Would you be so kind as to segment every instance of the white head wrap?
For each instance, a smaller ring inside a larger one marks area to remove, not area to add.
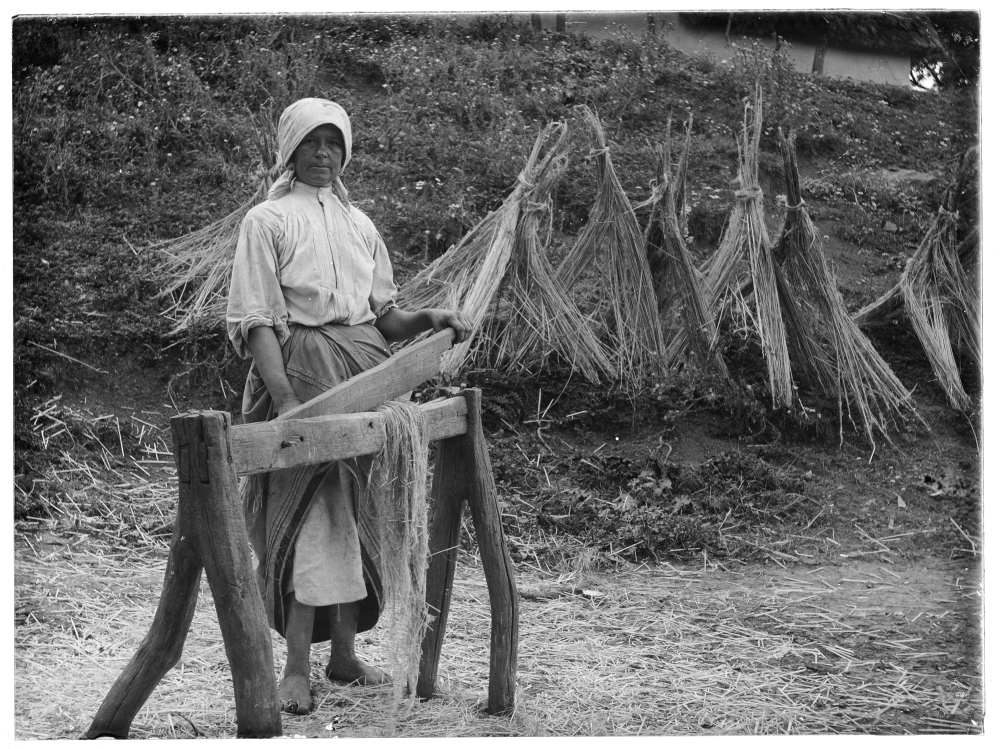
[[[339,129],[344,138],[344,157],[340,171],[334,179],[333,190],[344,203],[349,206],[348,193],[339,176],[350,162],[352,149],[352,135],[350,121],[346,111],[338,104],[329,100],[318,98],[306,98],[295,102],[286,108],[279,119],[278,130],[278,164],[284,167],[284,171],[271,187],[268,194],[268,200],[275,200],[288,193],[295,176],[291,161],[295,150],[307,134],[317,127],[327,124],[333,125]]]

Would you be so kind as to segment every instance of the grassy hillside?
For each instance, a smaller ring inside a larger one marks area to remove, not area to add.
[[[782,56],[762,47],[719,64],[681,54],[654,38],[594,38],[537,32],[515,18],[487,17],[468,27],[440,19],[406,18],[154,19],[16,19],[13,39],[15,440],[17,481],[29,498],[59,442],[41,441],[31,422],[40,405],[57,393],[80,399],[111,391],[121,402],[168,392],[173,405],[236,409],[245,365],[234,358],[217,320],[172,338],[147,245],[181,235],[224,216],[254,193],[262,173],[261,126],[302,95],[335,98],[351,113],[355,135],[354,158],[345,179],[357,204],[370,215],[386,237],[400,280],[447,249],[507,195],[540,128],[553,119],[568,121],[575,148],[570,170],[557,192],[554,227],[560,236],[572,236],[585,221],[596,190],[588,134],[575,105],[588,104],[604,119],[618,173],[634,204],[648,199],[656,152],[672,115],[677,133],[690,114],[693,119],[689,193],[691,242],[701,258],[712,252],[729,213],[736,163],[735,132],[742,122],[744,98],[759,84],[765,95],[765,131],[761,167],[767,205],[776,217],[782,184],[776,141],[778,129],[796,132],[805,190],[813,217],[847,259],[838,268],[842,291],[853,308],[889,286],[927,227],[956,161],[977,136],[978,112],[973,94],[930,93],[794,74]],[[883,170],[916,170],[922,180],[897,180]],[[683,398],[671,383],[659,383],[658,397]]]

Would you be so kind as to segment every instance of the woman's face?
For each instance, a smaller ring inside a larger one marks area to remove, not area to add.
[[[341,168],[344,157],[343,137],[339,129],[329,123],[319,126],[308,133],[292,154],[292,161],[296,178],[300,181],[311,186],[320,187],[332,185]]]

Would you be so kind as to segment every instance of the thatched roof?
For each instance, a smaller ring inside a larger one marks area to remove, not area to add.
[[[681,13],[682,19],[696,27],[728,28],[730,36],[771,36],[776,34],[792,42],[817,42],[825,38],[830,45],[843,48],[875,50],[907,54],[923,54],[942,49],[944,45],[925,14],[902,12],[851,12]]]

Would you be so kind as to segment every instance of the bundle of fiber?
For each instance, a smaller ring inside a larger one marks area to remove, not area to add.
[[[422,433],[422,416],[414,403],[389,400],[378,408],[384,423],[384,444],[374,460],[368,482],[365,506],[379,531],[380,550],[379,567],[385,600],[384,609],[388,622],[389,665],[393,684],[393,701],[389,709],[391,716],[407,692],[415,700],[422,641],[430,620],[426,599],[426,577],[429,553],[426,486],[427,470],[427,445]]]
[[[679,215],[684,215],[684,186],[689,153],[691,120],[689,119],[685,143],[676,167],[672,172],[670,136],[672,121],[668,119],[666,139],[659,155],[655,182],[653,188],[652,209],[645,235],[645,248],[656,295],[659,315],[668,325],[676,319],[680,322],[668,340],[681,340],[674,357],[667,362],[674,365],[682,352],[690,352],[703,368],[729,379],[728,369],[716,347],[718,340],[718,328],[707,301],[704,280],[696,268],[683,236]],[[673,352],[668,345],[668,355]]]
[[[498,314],[491,317],[477,341],[481,355],[476,358],[494,368],[510,372],[515,370],[540,371],[553,352],[595,384],[603,376],[612,377],[613,369],[607,350],[598,339],[591,325],[556,278],[554,270],[546,257],[546,249],[551,237],[551,191],[565,172],[569,160],[562,154],[552,160],[550,167],[541,171],[525,196],[517,227],[515,249],[502,292],[508,303],[508,314],[504,320]],[[549,223],[543,238],[542,221]]]
[[[654,179],[651,184],[652,194],[648,200],[636,206],[636,210],[648,206],[652,206],[644,237],[647,262],[649,266],[658,308],[662,320],[663,314],[673,305],[668,260],[663,246],[666,218],[663,214],[669,211],[677,225],[677,232],[683,238],[686,219],[685,194],[686,190],[686,177],[690,139],[690,129],[693,117],[689,118],[687,125],[687,139],[676,166],[676,172],[671,173],[671,147],[670,136],[673,126],[673,119],[671,115],[667,121],[666,138],[657,155],[657,163]],[[670,201],[671,205],[664,205],[664,201]]]
[[[775,406],[791,407],[793,398],[793,383],[779,288],[780,283],[771,250],[763,207],[763,194],[758,183],[758,165],[759,145],[762,123],[762,97],[758,87],[754,102],[745,106],[742,137],[737,143],[739,155],[739,169],[737,199],[720,246],[708,265],[706,283],[709,303],[719,305],[727,291],[736,294],[748,275],[753,287],[754,309],[750,320],[760,343],[766,364],[772,401]],[[803,331],[795,330],[792,335],[801,336]]]
[[[400,289],[398,299],[401,304],[414,309],[433,307],[461,308],[472,316],[477,330],[483,318],[475,316],[474,312],[481,312],[483,317],[501,281],[513,250],[519,208],[527,185],[527,180],[519,178],[512,191],[497,210],[490,213],[468,232],[456,245],[426,266]],[[471,294],[478,283],[480,287],[475,295]],[[495,282],[495,288],[490,288],[489,281]],[[484,296],[488,304],[481,303]]]
[[[645,253],[642,233],[631,205],[616,175],[600,120],[588,107],[580,107],[592,130],[598,147],[591,152],[597,167],[599,190],[587,223],[576,242],[557,269],[557,277],[566,289],[572,288],[588,268],[596,266],[598,270],[597,287],[598,308],[595,317],[599,321],[601,337],[608,342],[617,381],[630,392],[639,389],[647,375],[659,375],[666,372],[665,347],[658,318],[655,294]]]
[[[555,353],[593,382],[614,371],[606,352],[587,321],[556,278],[544,252],[548,240],[541,240],[541,222],[552,215],[550,193],[567,168],[565,123],[550,123],[539,135],[514,188],[499,209],[488,215],[455,246],[420,272],[400,291],[400,302],[412,308],[443,307],[463,310],[472,320],[473,334],[442,357],[442,372],[454,376],[469,362],[510,371],[521,368],[538,369]]]
[[[960,368],[956,356],[956,352],[966,351],[981,372],[981,322],[978,292],[958,256],[955,237],[958,214],[942,206],[914,255],[907,263],[899,282],[906,312],[937,377],[953,408],[964,411],[972,407],[972,401],[962,385]]]
[[[877,299],[864,307],[854,314],[852,318],[856,324],[862,327],[870,325],[893,316],[904,308],[904,303],[901,285],[898,281],[897,284],[883,294]],[[974,289],[978,289],[979,267],[981,251],[979,226],[972,226],[959,244],[956,251],[960,264],[965,271]]]
[[[252,117],[260,159],[260,164],[257,190],[228,215],[200,229],[178,238],[150,245],[150,249],[160,254],[155,263],[155,271],[164,281],[164,289],[156,296],[170,298],[174,302],[163,314],[176,324],[169,334],[175,334],[189,327],[202,318],[222,319],[225,314],[230,277],[241,223],[249,209],[265,198],[275,175],[276,132],[270,117]]]
[[[979,209],[980,195],[979,184],[980,148],[976,145],[967,150],[961,161],[949,192],[945,193],[943,205],[953,201],[954,205],[948,209],[958,214],[955,233],[958,241],[957,256],[974,289],[978,289],[980,285],[980,260]],[[854,314],[853,318],[858,325],[865,326],[894,315],[904,307],[901,285],[898,283],[877,299]]]
[[[797,366],[809,366],[806,378],[812,386],[837,399],[840,410],[841,440],[845,413],[857,429],[859,423],[874,447],[876,431],[888,439],[888,428],[905,412],[916,413],[910,394],[853,321],[837,288],[835,277],[825,257],[819,236],[804,206],[800,191],[793,135],[786,139],[782,132],[780,141],[787,187],[787,212],[774,255],[781,259],[787,294],[782,293],[782,309],[788,318],[795,314],[803,323],[788,327],[806,331],[805,335],[790,338]]]
[[[904,308],[952,408],[966,411],[973,403],[962,385],[959,358],[966,355],[978,372],[982,371],[981,333],[981,301],[979,293],[979,269],[981,246],[979,226],[979,147],[975,146],[967,151],[951,184],[945,192],[940,208],[924,238],[908,262],[897,285],[854,315],[853,320],[859,325],[871,324]]]

